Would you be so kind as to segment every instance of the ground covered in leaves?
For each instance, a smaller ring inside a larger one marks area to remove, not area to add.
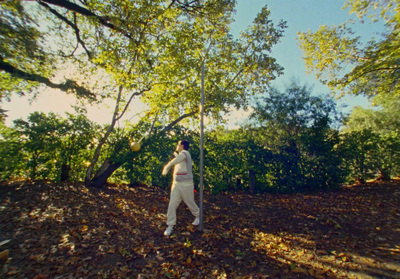
[[[311,195],[253,195],[242,193],[222,194],[213,196],[205,194],[204,209],[204,231],[200,232],[190,224],[194,219],[183,203],[178,210],[178,223],[171,237],[164,237],[166,213],[169,196],[168,192],[154,187],[134,187],[110,185],[103,189],[87,189],[79,184],[58,184],[43,182],[1,183],[0,189],[0,278],[239,278],[400,278],[400,181],[394,181],[389,183],[372,183],[365,185],[344,188],[334,192]]]

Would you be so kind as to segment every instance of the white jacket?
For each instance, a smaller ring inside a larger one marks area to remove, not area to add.
[[[162,173],[162,175],[166,175],[169,171],[172,166],[174,166],[174,170],[173,173],[174,177],[179,174],[184,174],[189,173],[187,174],[192,174],[192,159],[190,154],[187,150],[183,150],[173,159],[164,166]]]

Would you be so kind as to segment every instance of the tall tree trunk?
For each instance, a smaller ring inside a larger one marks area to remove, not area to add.
[[[98,146],[96,148],[94,155],[88,168],[87,168],[85,180],[85,186],[88,187],[93,186],[92,179],[92,175],[94,167],[98,161],[98,159],[100,156],[101,150],[106,141],[108,137],[111,133],[113,129],[115,124],[113,120],[112,126],[111,124],[109,127],[106,133],[103,137],[99,142]]]

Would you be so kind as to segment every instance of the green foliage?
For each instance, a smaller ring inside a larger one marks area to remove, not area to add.
[[[253,175],[262,175],[265,171],[264,165],[265,157],[269,156],[269,152],[261,146],[256,144],[253,138],[249,137],[247,132],[243,129],[236,130],[219,130],[206,133],[205,138],[205,159],[204,178],[205,188],[210,190],[213,194],[225,191],[245,190],[250,191],[260,191],[264,187],[255,181],[253,186],[250,182],[250,173]]]
[[[368,129],[364,129],[366,130],[354,131],[341,135],[341,142],[339,149],[343,157],[343,166],[349,173],[347,179],[347,181],[351,182],[368,179],[372,178],[376,176],[376,152],[378,149],[378,137],[374,132]]]
[[[2,136],[1,149],[2,159],[0,164],[2,178],[22,177],[32,179],[69,180],[80,180],[86,167],[86,163],[91,155],[87,150],[93,148],[94,131],[97,129],[86,117],[80,114],[75,115],[69,114],[67,119],[63,119],[59,116],[53,113],[46,114],[36,112],[29,115],[27,121],[20,119],[14,121],[14,127],[10,128],[2,126]]]
[[[399,120],[400,112],[399,100],[394,97],[391,98],[387,98],[381,101],[381,106],[376,109],[366,109],[359,107],[355,108],[345,123],[342,133],[342,147],[346,158],[345,163],[346,167],[350,170],[350,175],[349,180],[360,177],[364,179],[374,178],[379,174],[383,180],[400,174],[400,142],[399,138],[400,124]]]
[[[34,112],[28,116],[28,122],[20,119],[14,121],[16,129],[21,136],[26,138],[24,143],[23,150],[26,155],[27,161],[27,169],[29,170],[28,177],[32,179],[47,177],[50,179],[56,179],[55,173],[53,168],[56,164],[57,160],[53,153],[61,143],[59,135],[57,134],[62,124],[59,118],[55,114],[51,113],[48,116],[43,113]]]
[[[23,152],[21,152],[24,145],[24,138],[19,135],[16,130],[8,127],[1,123],[0,124],[0,152],[1,156],[0,163],[0,177],[3,179],[11,179],[15,177],[19,177],[23,176],[26,169],[25,163],[26,161],[26,157]]]
[[[45,51],[43,34],[38,29],[36,25],[37,20],[31,6],[30,11],[27,11],[21,1],[1,1],[0,6],[1,15],[0,20],[0,69],[3,70],[9,65],[18,64],[20,70],[34,74],[39,74],[43,76],[48,76],[52,74],[53,64],[52,55]],[[38,82],[31,82],[13,79],[9,73],[0,71],[0,100],[4,98],[9,99],[13,93],[17,93],[23,95],[32,90],[38,85]]]
[[[102,150],[116,123],[127,110],[132,100],[137,99],[146,104],[143,117],[157,119],[158,124],[166,126],[186,120],[190,122],[198,112],[200,75],[200,65],[205,61],[207,65],[206,76],[207,104],[205,108],[207,116],[217,121],[221,120],[221,112],[227,111],[229,107],[247,107],[250,96],[259,92],[273,79],[282,73],[282,68],[270,54],[272,47],[278,42],[286,26],[284,22],[279,22],[276,26],[269,18],[271,13],[266,7],[259,13],[251,26],[236,40],[230,33],[229,27],[233,20],[235,1],[184,1],[104,1],[93,0],[74,2],[62,2],[55,4],[51,1],[43,1],[31,3],[9,1],[0,7],[8,16],[9,21],[16,20],[23,21],[29,7],[29,17],[37,20],[25,20],[23,26],[16,26],[18,32],[27,27],[34,43],[41,41],[43,61],[43,67],[38,67],[36,71],[24,67],[25,63],[32,55],[22,48],[16,59],[9,59],[0,65],[1,75],[4,79],[4,85],[28,83],[35,87],[39,83],[84,97],[96,97],[100,102],[102,97],[109,97],[115,100],[115,112],[107,131],[99,141],[86,174],[86,181],[92,180],[92,171],[102,153],[109,153]],[[73,74],[60,78],[62,83],[54,83],[55,76],[59,76],[65,66],[75,69]],[[10,32],[5,32],[6,39],[5,46],[12,40]],[[113,147],[118,148],[124,146],[127,139],[123,139]],[[16,4],[20,13],[11,12]],[[24,42],[16,40],[14,43],[18,46]],[[124,160],[113,156],[117,163]],[[115,149],[114,155],[121,152]]]
[[[205,134],[205,150],[204,173],[204,183],[213,193],[217,193],[223,191],[233,190],[237,188],[236,180],[240,180],[244,176],[245,172],[244,157],[243,142],[235,132],[220,131],[218,132],[213,132]]]
[[[362,23],[364,17],[369,15],[375,20],[382,18],[386,24],[386,32],[379,37],[373,38],[361,38],[351,29],[352,21],[341,25],[330,27],[323,25],[315,32],[299,33],[300,46],[304,52],[304,59],[309,72],[314,71],[318,79],[329,87],[342,93],[362,94],[371,97],[382,95],[386,96],[391,95],[399,97],[399,76],[400,42],[399,38],[400,14],[400,8],[397,0],[387,0],[383,1],[373,0],[348,0],[345,7],[350,8],[350,13],[356,13]],[[370,41],[364,44],[366,40]]]
[[[29,3],[18,1],[7,1],[0,6],[1,10],[5,15],[3,25],[2,56],[8,64],[0,68],[4,87],[15,83],[36,85],[40,82],[52,87],[82,95],[110,96],[118,101],[118,113],[122,113],[132,96],[136,96],[147,104],[150,112],[165,117],[167,123],[186,113],[196,111],[199,103],[198,88],[200,77],[200,65],[205,58],[207,62],[208,113],[217,118],[221,110],[225,110],[227,106],[244,106],[253,85],[263,86],[282,72],[282,68],[269,55],[273,45],[277,43],[286,25],[282,22],[275,26],[269,18],[270,12],[266,7],[261,11],[250,28],[243,33],[242,38],[236,40],[229,32],[229,26],[233,20],[235,1],[197,1],[187,2],[158,0],[154,1],[101,1],[93,0],[76,3],[62,2],[57,5],[47,1]],[[51,74],[59,74],[63,69],[65,64],[80,73],[72,75],[72,79],[65,78],[61,84],[55,84],[52,80]],[[93,81],[88,78],[103,73],[109,84],[105,85],[100,78]],[[42,57],[40,64],[27,62],[38,57]],[[25,74],[15,75],[17,71]],[[18,48],[18,52],[11,51]]]
[[[205,190],[214,193],[241,190],[256,192],[282,192],[286,193],[323,190],[335,188],[341,184],[346,176],[349,182],[359,177],[365,179],[374,178],[378,174],[388,177],[399,174],[400,144],[398,135],[399,125],[397,116],[399,106],[391,102],[386,102],[380,110],[355,109],[352,115],[348,118],[341,134],[330,126],[337,120],[334,104],[328,99],[312,96],[309,88],[293,83],[284,93],[272,89],[257,105],[252,116],[254,127],[247,126],[236,130],[216,129],[205,134],[205,157],[204,184]],[[101,129],[92,125],[81,112],[64,119],[54,114],[32,113],[27,121],[17,120],[12,128],[1,126],[0,154],[2,158],[0,165],[1,178],[6,179],[21,177],[34,179],[69,180],[78,181],[82,179],[87,164]],[[187,139],[192,143],[190,151],[193,156],[195,185],[199,183],[199,134],[177,125],[167,133],[162,132],[165,127],[152,123],[141,122],[129,128],[115,128],[108,139],[101,160],[110,159],[121,166],[109,180],[116,183],[128,182],[132,185],[144,183],[168,189],[171,181],[171,176],[160,176],[163,165],[171,159],[178,140]],[[129,150],[129,143],[143,138],[142,147],[137,153]]]
[[[294,82],[282,93],[275,89],[271,89],[266,97],[259,101],[251,117],[254,121],[253,125],[259,128],[253,130],[254,138],[274,155],[266,162],[268,171],[264,175],[266,184],[278,191],[284,192],[303,191],[313,191],[338,187],[343,181],[343,175],[340,165],[341,161],[338,153],[334,148],[338,141],[337,133],[331,127],[337,121],[339,116],[335,109],[335,103],[330,99],[311,95],[311,90],[305,86],[300,86]]]

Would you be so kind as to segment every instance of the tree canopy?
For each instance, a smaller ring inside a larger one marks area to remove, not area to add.
[[[199,99],[198,88],[200,67],[202,60],[207,59],[207,68],[209,100],[206,111],[216,117],[230,106],[238,107],[246,105],[247,97],[254,84],[261,86],[282,73],[282,69],[268,53],[282,35],[285,25],[282,21],[276,27],[269,18],[270,11],[265,7],[254,21],[254,25],[242,33],[241,39],[234,39],[229,32],[229,25],[233,19],[235,1],[163,1],[40,1],[36,3],[26,3],[19,1],[8,1],[1,3],[2,19],[1,77],[3,97],[10,97],[11,91],[26,94],[36,86],[42,84],[82,96],[97,98],[111,96],[120,101],[118,114],[122,114],[135,96],[148,105],[150,112],[161,114],[170,122],[185,114],[193,115],[197,110]],[[75,75],[74,79],[67,78],[56,84],[54,77],[65,64],[76,65],[82,76]],[[98,80],[99,69],[108,76],[105,84]]]
[[[305,85],[301,85],[293,81],[283,91],[273,88],[267,91],[257,104],[252,115],[254,130],[250,132],[259,144],[271,153],[268,160],[264,160],[264,164],[269,165],[264,172],[265,184],[282,191],[314,191],[319,189],[336,188],[343,180],[343,173],[340,168],[341,160],[335,146],[338,142],[337,132],[334,128],[340,119],[340,115],[337,111],[335,102],[329,97],[316,96],[312,94],[312,89]]]
[[[389,180],[391,176],[399,171],[399,167],[397,163],[399,160],[400,143],[399,139],[400,129],[400,114],[399,99],[393,96],[381,101],[381,105],[379,109],[368,109],[360,107],[356,107],[345,122],[342,130],[343,146],[346,150],[346,164],[355,166],[352,170],[353,177],[357,176],[367,178],[375,177],[378,172],[380,175],[380,179]]]
[[[350,21],[337,26],[322,25],[316,32],[302,32],[298,34],[300,46],[304,53],[304,59],[309,72],[315,72],[317,78],[333,90],[337,90],[341,94],[359,94],[371,97],[379,95],[393,95],[399,97],[400,91],[399,77],[400,73],[399,63],[400,55],[400,42],[399,38],[400,22],[400,8],[398,0],[347,0],[343,8],[348,8],[350,12],[355,14],[361,24],[368,18],[373,21],[383,20],[387,31],[372,38],[364,38],[357,35],[353,28],[355,21]]]
[[[8,99],[13,91],[23,94],[38,93],[42,85],[51,86],[87,99],[101,102],[103,98],[110,98],[116,101],[111,121],[95,149],[87,174],[87,180],[92,179],[92,172],[96,166],[102,150],[116,123],[126,112],[135,98],[145,104],[142,123],[148,121],[163,126],[165,132],[184,120],[189,121],[198,114],[200,74],[200,65],[207,61],[207,103],[205,107],[205,114],[219,122],[222,113],[233,107],[239,108],[248,106],[249,97],[264,90],[269,82],[282,73],[282,68],[269,54],[273,45],[278,42],[286,25],[282,20],[275,25],[269,18],[270,12],[266,6],[259,13],[250,27],[241,33],[240,38],[233,38],[228,27],[233,20],[235,1],[228,0],[188,1],[171,0],[141,1],[97,1],[48,1],[44,0],[36,2],[7,1],[1,3],[1,12],[6,15],[1,22],[2,49],[0,69],[3,97]],[[68,74],[61,76],[63,68]],[[68,73],[69,69],[73,69],[73,73]]]

